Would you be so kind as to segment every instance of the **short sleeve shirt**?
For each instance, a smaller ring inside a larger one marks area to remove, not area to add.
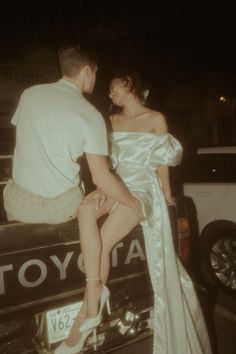
[[[16,143],[13,164],[13,179],[21,186],[26,189],[43,197],[50,198],[57,196],[80,184],[79,172],[80,167],[76,160],[85,152],[101,155],[107,155],[108,151],[107,144],[107,136],[105,124],[102,116],[83,96],[80,89],[67,80],[62,79],[55,83],[34,86],[24,91],[22,95],[16,111],[12,119],[12,123],[16,126]]]

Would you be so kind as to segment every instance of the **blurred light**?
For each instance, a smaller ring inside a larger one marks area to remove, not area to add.
[[[223,96],[220,96],[219,99],[221,102],[225,102],[226,100],[227,99]]]

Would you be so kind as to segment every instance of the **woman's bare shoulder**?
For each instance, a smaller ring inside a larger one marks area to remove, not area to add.
[[[152,111],[150,117],[152,120],[152,127],[154,132],[158,134],[168,133],[168,129],[165,116],[161,112],[157,111]]]

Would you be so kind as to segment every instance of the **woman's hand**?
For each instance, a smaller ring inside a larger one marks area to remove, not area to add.
[[[141,202],[138,200],[139,199],[133,196],[133,206],[132,208],[138,218],[138,219],[143,220],[144,218],[142,206]]]
[[[105,203],[107,199],[107,197],[104,192],[99,189],[96,189],[96,190],[90,193],[82,200],[82,204],[84,204],[92,200],[95,200],[96,202],[96,209],[97,209]]]
[[[167,207],[168,206],[176,206],[176,202],[174,198],[173,197],[170,197],[166,198]]]

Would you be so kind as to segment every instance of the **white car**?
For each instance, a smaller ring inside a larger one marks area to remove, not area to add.
[[[229,292],[236,295],[236,146],[209,147],[198,149],[197,153],[188,166],[184,178],[184,195],[191,198],[195,205],[198,222],[198,231],[200,238],[203,271],[206,280],[213,282]]]

